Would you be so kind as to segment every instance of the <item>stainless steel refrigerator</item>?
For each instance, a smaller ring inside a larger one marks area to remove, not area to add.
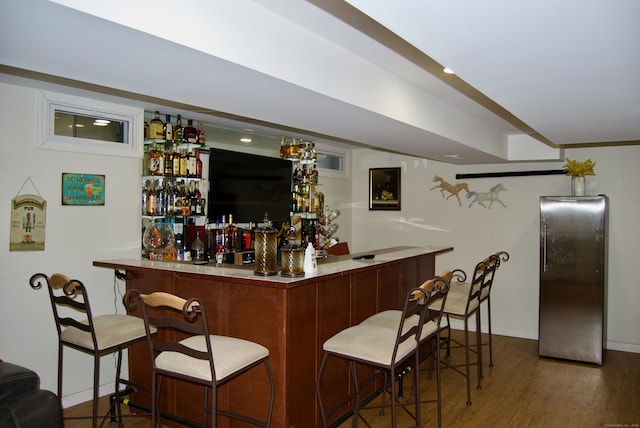
[[[550,357],[599,364],[603,364],[606,335],[607,245],[608,197],[602,195],[577,197],[540,197],[540,278],[539,311],[539,356]]]

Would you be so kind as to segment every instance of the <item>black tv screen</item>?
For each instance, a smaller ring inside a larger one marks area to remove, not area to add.
[[[233,215],[233,223],[261,223],[265,212],[269,212],[269,218],[273,221],[283,222],[289,220],[292,198],[292,168],[291,161],[277,158],[211,148],[209,162],[209,178],[210,182],[209,201],[209,222],[221,221],[223,214],[228,222],[229,214]]]

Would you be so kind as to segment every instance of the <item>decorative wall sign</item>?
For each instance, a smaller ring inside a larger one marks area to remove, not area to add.
[[[9,251],[44,251],[45,245],[46,207],[46,201],[39,195],[27,194],[19,195],[28,180],[33,184],[29,176],[14,199],[12,199],[11,204],[10,243]]]
[[[371,168],[369,178],[369,210],[401,210],[400,197],[400,192],[401,188],[400,177],[401,168]]]
[[[62,173],[62,205],[105,205],[105,175],[100,175],[68,173]]]

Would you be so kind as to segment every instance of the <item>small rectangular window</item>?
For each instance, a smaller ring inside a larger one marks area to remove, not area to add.
[[[109,103],[101,101],[45,91],[40,91],[39,107],[41,136],[38,142],[38,149],[57,150],[142,158],[143,134],[143,121],[144,113],[143,109]]]
[[[342,178],[349,178],[349,155],[350,151],[342,148],[316,143],[317,153],[317,166],[321,175],[319,176]]]

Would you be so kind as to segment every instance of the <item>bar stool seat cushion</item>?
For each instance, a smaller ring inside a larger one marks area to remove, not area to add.
[[[467,308],[467,302],[469,298],[469,293],[470,283],[464,282],[466,283],[460,283],[452,284],[451,286],[445,303],[444,312],[450,315],[457,316],[464,316],[468,313],[473,313],[479,305],[479,302],[476,298],[470,301]]]
[[[240,370],[257,362],[269,355],[268,349],[260,344],[242,339],[224,336],[210,335],[212,352],[215,363],[216,381],[224,379]],[[155,362],[157,368],[204,380],[211,381],[212,377],[209,361],[195,358],[178,352],[164,351],[157,355]],[[201,335],[196,335],[178,342],[187,347],[203,352],[207,352],[205,337]]]
[[[93,321],[98,348],[99,350],[103,350],[145,337],[146,336],[144,321],[140,318],[128,315],[114,314],[110,314],[93,317]],[[83,331],[73,326],[69,326],[64,329],[61,334],[61,340],[84,348],[93,350],[93,343],[91,333]],[[84,319],[83,324],[88,324],[88,321]],[[152,328],[152,333],[155,333],[155,328]]]
[[[391,365],[393,353],[396,341],[397,331],[389,328],[372,325],[368,325],[360,324],[341,331],[326,341],[323,346],[324,351],[346,356],[352,358],[387,366]],[[416,346],[416,340],[410,339],[399,343],[396,358],[399,361],[415,350]]]
[[[396,333],[402,316],[402,311],[398,310],[387,310],[375,314],[363,321],[360,325],[365,325],[376,326],[391,329]],[[421,335],[421,340],[433,334],[438,328],[437,323],[432,320],[423,324]],[[403,333],[405,333],[419,322],[419,315],[413,315],[405,321],[404,329]]]

